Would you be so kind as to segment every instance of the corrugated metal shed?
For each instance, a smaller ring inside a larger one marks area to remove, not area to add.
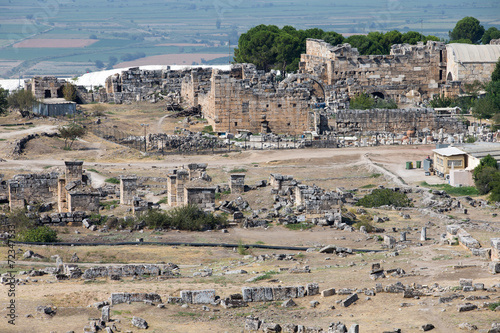
[[[38,114],[44,116],[49,116],[53,117],[56,116],[60,116],[70,114],[76,114],[76,103],[74,102],[68,101],[62,98],[55,98],[53,99],[45,99],[40,102],[36,103],[33,107],[33,113]]]
[[[455,62],[460,63],[484,63],[489,62],[496,63],[500,57],[500,45],[478,45],[455,43],[451,43],[446,46],[448,54],[453,54]]]
[[[474,157],[478,159],[481,159],[485,157],[489,154],[498,161],[500,161],[500,143],[485,143],[481,143],[467,144],[460,147],[460,149],[464,151],[469,155]]]

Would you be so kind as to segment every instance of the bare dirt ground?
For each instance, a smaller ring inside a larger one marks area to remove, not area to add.
[[[77,48],[86,47],[91,45],[98,41],[97,39],[28,39],[21,42],[17,43],[12,46],[15,48]]]
[[[364,234],[317,226],[310,229],[293,231],[274,223],[269,228],[244,229],[238,226],[228,228],[229,232],[132,231],[92,232],[80,226],[56,227],[60,239],[65,241],[113,243],[143,238],[145,242],[196,242],[298,246],[314,248],[329,244],[353,248],[355,253],[344,258],[331,254],[250,248],[247,255],[239,253],[236,248],[172,246],[37,246],[17,245],[16,272],[56,265],[53,255],[58,255],[67,263],[75,252],[83,268],[96,265],[138,263],[174,263],[179,265],[182,277],[164,280],[146,276],[112,281],[108,279],[56,281],[54,276],[33,277],[17,274],[18,279],[29,280],[16,286],[17,321],[15,328],[7,324],[6,307],[0,308],[0,332],[80,332],[90,319],[100,317],[100,311],[88,305],[108,299],[112,292],[157,292],[165,303],[169,295],[178,297],[181,290],[215,289],[218,296],[226,297],[233,293],[240,293],[243,286],[304,285],[311,282],[319,283],[320,290],[348,288],[357,289],[374,288],[376,282],[385,286],[396,283],[458,287],[460,278],[469,278],[488,287],[500,283],[498,278],[487,271],[487,262],[461,247],[440,244],[440,235],[446,232],[446,225],[470,219],[475,226],[466,230],[488,248],[490,238],[500,237],[500,217],[491,215],[497,210],[489,207],[474,207],[464,204],[468,211],[456,210],[441,214],[432,213],[421,201],[429,193],[415,193],[423,180],[429,183],[444,183],[438,177],[425,177],[421,169],[405,170],[405,161],[422,160],[432,152],[433,146],[387,146],[362,148],[255,151],[197,156],[174,155],[162,157],[148,156],[88,134],[75,143],[72,151],[62,150],[63,142],[57,138],[39,138],[31,140],[22,156],[11,156],[8,151],[15,140],[27,133],[21,131],[41,132],[56,124],[36,119],[34,128],[0,128],[0,157],[7,160],[0,163],[0,171],[6,179],[17,173],[63,171],[64,160],[81,159],[97,187],[107,178],[127,174],[163,177],[174,167],[200,162],[208,163],[208,173],[216,184],[227,183],[231,169],[245,169],[247,185],[268,178],[270,173],[290,175],[305,184],[316,185],[328,190],[343,187],[348,190],[358,189],[359,197],[376,186],[410,186],[415,191],[410,195],[415,207],[404,211],[411,219],[403,219],[397,210],[367,209],[369,216],[389,217],[389,221],[376,226],[386,229],[384,233]],[[120,332],[141,331],[130,325],[131,317],[138,316],[147,319],[151,332],[242,332],[246,316],[253,315],[270,322],[282,324],[290,323],[327,328],[330,322],[359,323],[362,331],[378,333],[400,327],[403,332],[419,332],[424,324],[431,323],[437,327],[432,332],[458,332],[459,323],[468,322],[485,331],[499,318],[498,313],[485,308],[463,313],[457,312],[457,305],[466,302],[460,298],[448,303],[438,303],[438,296],[454,293],[450,290],[443,293],[431,292],[418,298],[403,299],[402,294],[381,293],[368,297],[361,293],[357,302],[346,309],[337,302],[348,297],[340,294],[324,298],[319,295],[296,299],[297,307],[286,309],[281,307],[281,302],[251,303],[248,307],[232,309],[209,305],[209,311],[204,311],[201,305],[191,305],[187,308],[167,303],[164,309],[138,303],[112,306],[111,316]],[[123,130],[141,132],[137,125],[138,120],[156,125],[165,112],[147,105],[109,106],[103,123],[113,123]],[[271,208],[273,203],[270,187],[240,194],[254,208]],[[407,231],[407,247],[395,252],[383,249],[377,236],[389,235],[398,239],[401,231]],[[369,278],[371,263],[380,263],[386,270],[401,268],[408,274],[402,277],[389,277],[375,281]],[[500,293],[492,289],[460,294],[490,297],[485,300],[469,301],[482,307],[483,302],[500,302]],[[294,261],[269,260],[259,261],[254,256],[274,253],[294,254]],[[160,129],[171,134],[181,120],[165,118]],[[35,312],[39,304],[56,307],[56,316],[48,316]],[[22,259],[22,253],[29,249],[44,256],[42,260]],[[292,274],[282,269],[309,266],[311,273]],[[270,271],[269,278],[255,282],[245,282],[248,278]],[[192,276],[203,269],[213,269],[213,275],[205,278]],[[125,209],[118,208],[100,213],[121,216],[127,213]],[[9,299],[6,285],[0,295],[0,302],[6,305]],[[428,229],[428,240],[420,242],[420,230],[425,225]],[[225,275],[226,271],[244,269],[248,274]],[[0,250],[0,261],[7,258],[7,249],[4,245]],[[158,200],[164,197],[151,191],[148,198]],[[222,195],[221,200],[233,200],[237,194]],[[309,305],[314,299],[320,302],[315,309]],[[380,252],[360,252],[355,250],[384,250]],[[356,208],[347,206],[348,211],[356,212]],[[7,271],[4,261],[0,272]]]

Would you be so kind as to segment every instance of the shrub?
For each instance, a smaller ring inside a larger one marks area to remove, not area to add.
[[[304,230],[312,228],[313,225],[308,223],[297,223],[295,224],[289,224],[285,225],[286,228],[290,230]]]
[[[110,178],[105,179],[105,182],[113,184],[120,184],[120,180],[114,177]]]
[[[243,173],[248,171],[247,169],[243,168],[236,168],[231,170],[230,169],[229,173]]]
[[[57,232],[49,227],[47,226],[40,226],[33,229],[26,229],[18,233],[17,240],[23,242],[57,242]]]
[[[373,225],[372,225],[368,219],[362,218],[364,219],[361,219],[355,223],[354,222],[353,227],[359,230],[362,227],[360,226],[364,226],[365,227],[367,232],[369,233],[373,231],[374,229]]]
[[[211,230],[221,228],[227,226],[227,222],[225,218],[221,216],[216,216],[211,213],[207,213],[201,210],[195,205],[186,205],[188,206],[178,207],[166,212],[158,210],[151,210],[144,216],[144,220],[149,228],[175,229],[182,230],[196,231]]]
[[[411,200],[403,193],[396,192],[390,189],[376,189],[372,191],[372,193],[367,195],[360,199],[356,205],[365,207],[369,208],[373,207],[377,207],[385,205],[391,205],[397,207],[412,207]]]

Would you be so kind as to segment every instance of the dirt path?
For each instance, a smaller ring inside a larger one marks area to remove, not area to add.
[[[51,133],[56,132],[58,126],[52,125],[42,125],[36,127],[27,129],[9,132],[0,133],[0,139],[7,139],[19,136],[23,136],[36,133],[43,133],[41,132]]]

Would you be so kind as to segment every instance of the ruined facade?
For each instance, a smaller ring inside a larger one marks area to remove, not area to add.
[[[100,196],[99,192],[93,190],[90,186],[90,180],[86,174],[84,176],[82,166],[84,161],[66,161],[66,171],[64,177],[60,177],[58,173],[40,174],[25,174],[17,175],[12,179],[7,182],[7,186],[9,205],[10,209],[23,208],[28,204],[57,203],[59,213],[80,211],[85,212],[94,212],[99,210],[99,202]]]
[[[107,78],[105,84],[105,93],[100,94],[100,102],[113,102],[119,104],[143,101],[148,99],[155,98],[155,94],[170,92],[180,92],[183,77],[189,74],[189,70],[183,70],[179,71],[167,69],[165,70],[141,70],[137,67],[133,67],[119,74],[115,74]]]
[[[409,130],[418,130],[427,129],[430,131],[435,131],[442,129],[449,133],[463,133],[467,129],[463,122],[459,121],[455,118],[438,116],[433,109],[374,109],[370,110],[339,110],[336,116],[336,125],[338,133],[346,133],[361,132],[365,134],[369,132],[405,133]]]
[[[38,76],[25,81],[25,90],[32,92],[36,99],[57,98],[64,98],[63,90],[66,80],[60,80],[53,76],[46,76],[42,77]]]
[[[446,76],[446,63],[447,51],[444,43],[429,41],[425,45],[421,43],[416,45],[400,44],[392,46],[390,55],[360,55],[357,49],[352,47],[348,44],[333,46],[321,40],[310,39],[306,40],[306,54],[301,55],[300,72],[316,77],[333,91],[334,96],[351,96],[364,91],[380,98],[390,98],[399,103],[412,103],[424,100],[441,93],[441,85],[445,84]]]
[[[230,71],[213,70],[210,82],[210,89],[202,85],[191,76],[187,76],[183,85],[183,97],[185,91],[192,96],[190,103],[201,105],[203,114],[215,131],[222,132],[235,132],[239,130],[247,130],[254,133],[265,133],[272,132],[277,133],[300,134],[310,128],[310,107],[317,99],[314,93],[315,89],[312,82],[301,83],[293,82],[286,84],[281,84],[275,80],[275,74],[255,70],[255,65],[239,64],[232,67]]]
[[[201,209],[206,209],[213,210],[215,206],[215,197],[216,187],[210,183],[211,179],[206,173],[207,164],[203,163],[198,164],[193,163],[188,165],[187,169],[184,168],[171,170],[167,177],[167,193],[168,205],[172,207],[182,206],[190,204],[196,205]]]

